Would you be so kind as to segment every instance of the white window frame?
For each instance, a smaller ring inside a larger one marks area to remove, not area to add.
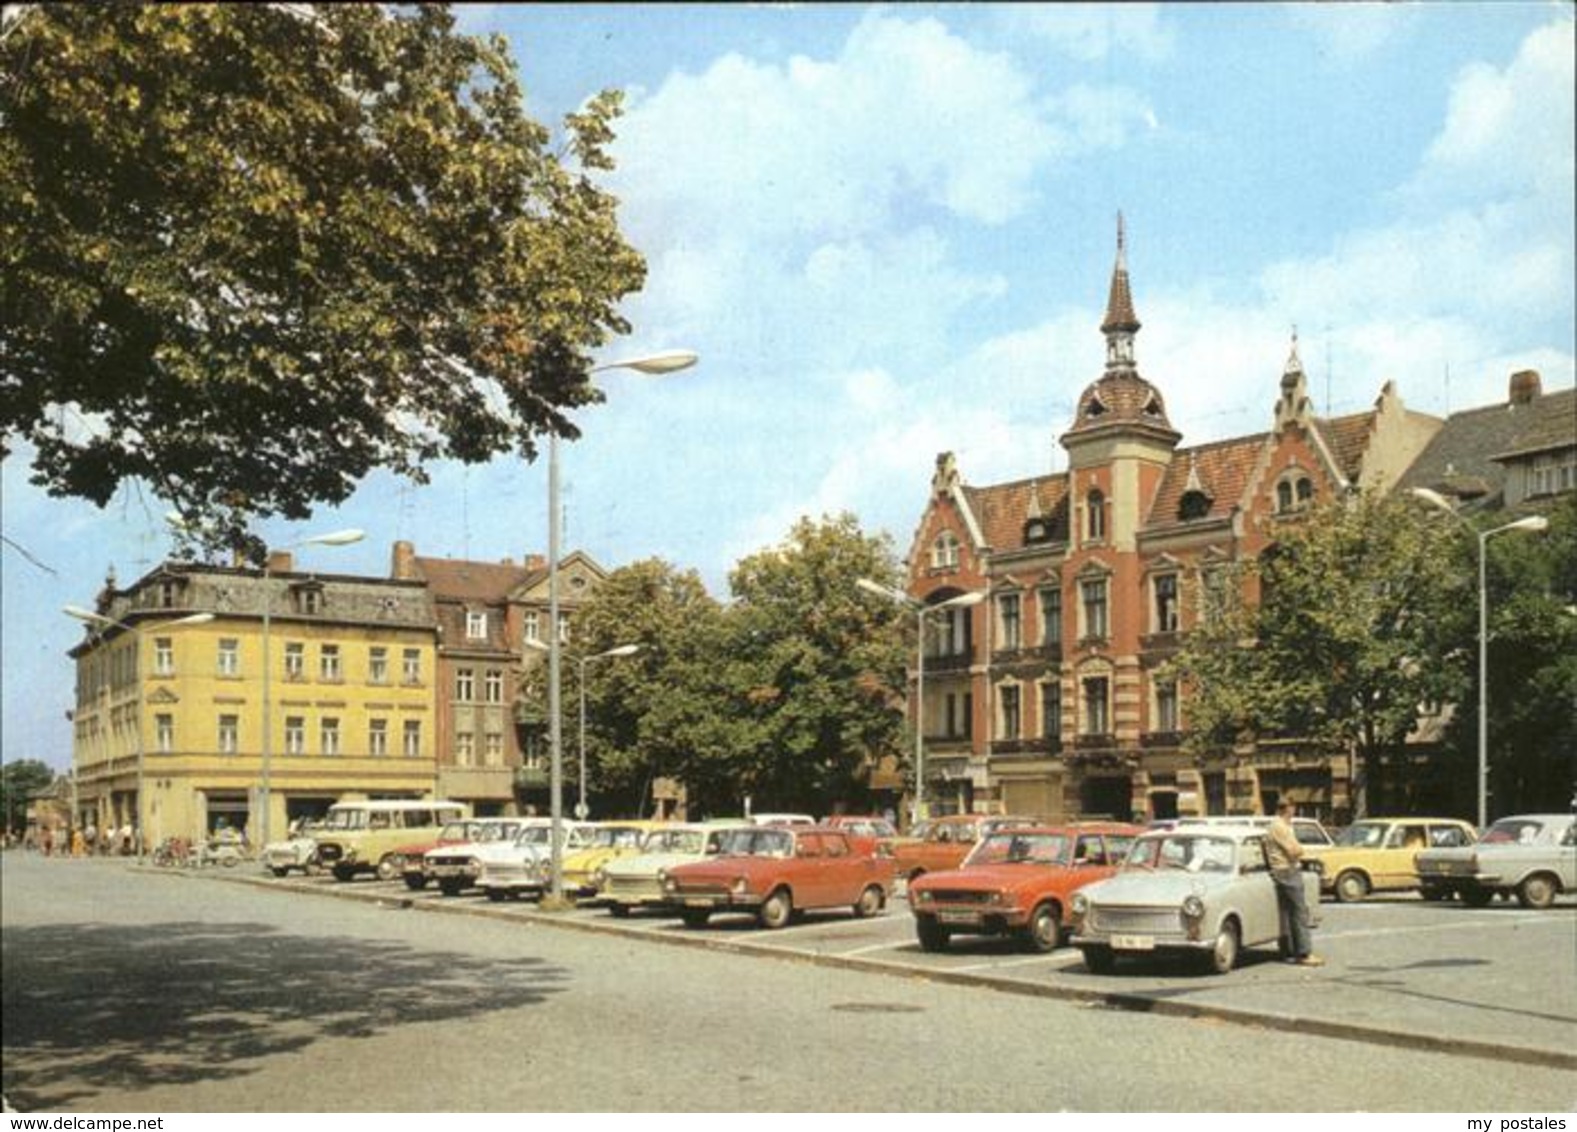
[[[338,756],[342,751],[340,720],[336,717],[324,717],[320,722],[320,745],[321,753],[325,756]]]
[[[466,615],[466,639],[471,640],[485,640],[488,635],[488,615],[486,611],[467,610]]]

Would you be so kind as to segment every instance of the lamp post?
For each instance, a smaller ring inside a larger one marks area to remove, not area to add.
[[[549,431],[548,507],[549,650],[550,839],[550,899],[555,906],[561,906],[563,899],[562,850],[563,817],[562,812],[562,729],[560,715],[561,693],[561,660],[559,620],[559,594],[560,488],[558,433]],[[650,375],[661,375],[689,368],[698,362],[698,354],[678,349],[594,366],[588,374],[617,369],[628,369]]]
[[[601,659],[627,657],[639,651],[641,646],[635,643],[616,647],[595,655],[579,658],[579,799],[576,809],[577,818],[584,821],[589,813],[587,801],[586,724],[586,668],[589,663]]]
[[[1489,529],[1475,532],[1478,544],[1478,647],[1477,824],[1481,830],[1488,826],[1488,699],[1487,550],[1487,543],[1492,536],[1506,531],[1521,530],[1541,532],[1548,528],[1548,520],[1544,516],[1530,515]],[[1467,523],[1444,496],[1428,488],[1413,488],[1411,494],[1462,522]]]
[[[144,862],[147,831],[145,816],[146,795],[145,744],[143,733],[142,635],[141,628],[78,606],[68,605],[62,610],[66,615],[88,624],[120,628],[131,634],[134,640],[137,660],[136,684],[137,698],[137,714],[133,729],[135,741],[136,794],[135,813],[137,857],[140,865]],[[168,622],[159,622],[162,628],[208,623],[215,619],[212,613],[197,613]]]
[[[914,611],[917,619],[917,649],[915,707],[915,762],[916,785],[911,824],[920,822],[926,816],[924,764],[924,719],[923,710],[925,643],[925,630],[928,616],[933,613],[971,607],[983,601],[986,594],[977,591],[961,594],[933,605],[918,601],[901,591],[861,577],[856,584],[865,591],[899,604]]]

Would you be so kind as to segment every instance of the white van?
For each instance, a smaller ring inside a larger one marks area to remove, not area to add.
[[[336,880],[348,881],[362,872],[375,872],[380,879],[391,880],[400,876],[397,860],[404,860],[397,851],[425,843],[435,843],[444,824],[466,818],[466,806],[454,801],[426,799],[418,800],[360,800],[339,802],[331,806],[323,827],[314,833],[319,865],[331,871]]]

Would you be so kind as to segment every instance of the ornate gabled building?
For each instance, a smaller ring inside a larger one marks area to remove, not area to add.
[[[1329,419],[1315,416],[1294,337],[1266,432],[1184,448],[1159,387],[1141,375],[1135,348],[1138,331],[1120,217],[1117,253],[1102,330],[1106,340],[1105,371],[1078,396],[1073,423],[1059,439],[1067,455],[1067,471],[983,488],[968,485],[950,452],[938,457],[929,500],[911,546],[909,593],[931,605],[966,592],[985,592],[989,600],[930,617],[922,727],[928,751],[926,792],[935,812],[994,810],[1060,818],[1078,815],[1159,818],[1182,814],[1255,813],[1290,795],[1308,813],[1342,821],[1350,810],[1347,759],[1292,742],[1249,748],[1200,762],[1182,748],[1188,705],[1162,668],[1189,627],[1210,614],[1213,591],[1237,576],[1228,567],[1257,555],[1275,540],[1278,524],[1296,519],[1315,503],[1360,487],[1388,491],[1439,430],[1439,419],[1409,411],[1388,383],[1369,412]]]

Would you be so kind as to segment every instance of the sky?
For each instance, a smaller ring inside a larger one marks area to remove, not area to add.
[[[739,559],[781,542],[798,517],[852,512],[906,555],[939,452],[955,452],[965,482],[981,485],[1059,471],[1076,395],[1103,371],[1101,324],[1121,210],[1136,312],[1139,371],[1161,390],[1184,447],[1268,429],[1294,331],[1318,413],[1365,411],[1391,380],[1410,409],[1438,415],[1503,399],[1511,371],[1539,369],[1546,391],[1573,384],[1577,305],[1574,301],[1574,10],[1569,3],[1442,3],[1302,5],[469,5],[458,8],[462,30],[508,37],[534,118],[553,126],[605,87],[627,92],[606,186],[621,199],[620,225],[649,263],[647,287],[625,307],[634,329],[602,362],[683,347],[701,356],[693,370],[657,379],[615,370],[597,375],[607,402],[577,413],[582,439],[561,447],[565,551],[583,549],[608,570],[653,556],[698,572],[720,599]],[[106,508],[48,498],[28,484],[24,450],[0,465],[0,632],[3,636],[3,757],[69,766],[74,672],[66,653],[82,633],[60,608],[91,602],[111,568],[123,586],[155,567],[171,547],[160,499],[131,484]],[[387,575],[392,542],[410,539],[422,555],[497,560],[546,550],[547,467],[504,458],[485,466],[438,465],[427,487],[373,475],[348,502],[301,523],[261,522],[256,531],[275,547],[350,525],[367,531],[364,543],[298,550],[297,563],[326,572]]]

